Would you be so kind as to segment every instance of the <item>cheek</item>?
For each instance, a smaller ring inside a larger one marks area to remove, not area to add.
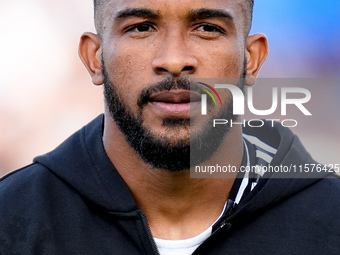
[[[209,43],[196,47],[196,55],[199,56],[199,62],[200,68],[198,68],[198,74],[200,77],[211,78],[222,78],[226,77],[231,78],[239,78],[243,70],[244,56],[244,52],[240,46],[235,43]]]
[[[214,77],[227,78],[238,78],[240,75],[242,67],[242,62],[239,54],[231,53],[226,53],[217,52],[213,55],[214,62],[213,60],[214,72],[216,72],[216,76]]]
[[[147,60],[148,56],[139,51],[129,47],[123,48],[116,47],[110,50],[111,53],[107,53],[104,58],[105,63],[108,74],[111,81],[112,82],[124,103],[133,111],[137,111],[137,101],[141,91],[150,81],[149,75],[147,71]]]

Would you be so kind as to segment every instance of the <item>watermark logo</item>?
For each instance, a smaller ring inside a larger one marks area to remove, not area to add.
[[[304,104],[310,101],[311,97],[310,91],[304,88],[292,87],[280,87],[281,97],[281,116],[287,115],[287,105],[295,105],[304,115],[308,116],[312,115],[307,109]],[[215,84],[215,88],[206,84],[202,83],[198,83],[207,87],[216,94],[222,106],[221,98],[215,89],[228,89],[231,93],[233,101],[233,115],[245,115],[245,96],[243,91],[238,87],[234,85],[224,84]],[[254,107],[253,100],[253,87],[247,87],[247,104],[249,111],[253,114],[260,116],[265,116],[269,115],[273,113],[277,110],[278,106],[279,91],[277,87],[272,88],[272,104],[270,108],[265,110],[259,110]],[[207,112],[207,99],[206,94],[201,94],[201,114],[206,116]],[[216,106],[216,101],[212,94],[205,88],[199,88],[208,94],[213,100]],[[301,95],[299,98],[289,98],[289,94],[293,94],[293,93]]]
[[[202,115],[206,115],[207,113],[207,96],[206,94],[202,94],[201,97],[201,113]],[[215,89],[211,86],[201,82],[197,82],[197,83],[206,87],[212,91],[217,97],[222,107],[222,101],[219,95]],[[208,90],[204,88],[198,88],[200,89],[204,92],[208,94],[212,99],[216,107],[217,104],[215,99],[212,93]]]

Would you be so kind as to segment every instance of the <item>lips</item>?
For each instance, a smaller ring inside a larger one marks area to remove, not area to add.
[[[149,96],[149,103],[157,110],[163,113],[170,115],[186,115],[186,117],[190,117],[190,111],[196,108],[200,102],[200,95],[199,93],[186,90],[173,90],[169,91],[164,91],[155,93]]]

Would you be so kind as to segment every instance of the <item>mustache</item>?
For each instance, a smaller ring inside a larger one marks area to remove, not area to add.
[[[149,100],[149,98],[151,94],[164,91],[177,90],[181,89],[184,90],[196,91],[199,92],[199,87],[203,87],[198,83],[197,83],[186,77],[184,77],[177,79],[171,76],[169,76],[163,80],[153,84],[142,90],[142,91],[137,102],[137,104],[141,109]]]

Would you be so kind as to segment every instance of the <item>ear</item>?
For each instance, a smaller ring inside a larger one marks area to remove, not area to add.
[[[102,67],[101,58],[101,50],[102,52],[100,39],[98,35],[89,32],[85,32],[81,37],[79,47],[79,55],[83,63],[87,69],[90,74],[91,75],[93,84],[98,85],[102,85],[103,83]]]
[[[249,36],[246,41],[246,59],[247,63],[246,72],[246,85],[250,86],[255,84],[255,81],[260,69],[268,55],[268,44],[266,36],[263,34],[254,34],[256,35]]]

